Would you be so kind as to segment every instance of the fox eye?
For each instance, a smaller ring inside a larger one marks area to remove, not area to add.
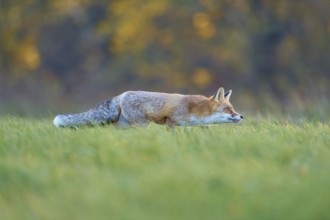
[[[230,114],[232,113],[232,108],[230,107],[225,107],[223,110],[223,112]]]
[[[219,108],[218,112],[223,113],[231,113],[232,111],[233,110],[229,107],[226,107],[221,110]]]

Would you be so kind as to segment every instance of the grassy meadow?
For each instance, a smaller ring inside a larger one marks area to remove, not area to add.
[[[0,118],[0,220],[7,220],[49,220],[69,220],[76,219],[151,220],[252,219],[283,220],[330,219],[330,127],[328,122],[321,123],[305,120],[298,121],[263,117],[244,120],[240,125],[226,124],[208,128],[194,127],[179,127],[172,130],[162,126],[152,125],[147,128],[118,129],[114,127],[106,127],[84,128],[76,130],[55,128],[50,119],[27,119],[9,116]]]

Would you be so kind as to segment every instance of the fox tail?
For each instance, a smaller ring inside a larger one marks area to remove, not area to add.
[[[91,126],[96,125],[100,125],[109,124],[117,120],[119,116],[120,112],[119,104],[117,100],[115,99],[110,99],[96,105],[96,106],[85,112],[76,114],[64,114],[58,115],[55,117],[53,122],[56,127],[77,127],[85,125],[89,125]]]

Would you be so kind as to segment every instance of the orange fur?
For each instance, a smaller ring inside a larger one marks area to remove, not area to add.
[[[188,108],[189,113],[194,115],[203,116],[209,115],[216,110],[215,105],[216,107],[216,102],[207,98],[203,96],[189,96],[185,98],[184,101]]]
[[[161,109],[160,108],[158,112],[146,112],[146,118],[149,120],[154,122],[158,124],[170,124],[172,123],[170,119],[170,117],[176,109],[179,106],[183,96],[175,94],[171,94],[170,97],[168,97]]]

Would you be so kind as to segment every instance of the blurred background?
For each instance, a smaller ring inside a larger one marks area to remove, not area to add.
[[[313,117],[318,119],[329,118],[330,48],[330,1],[322,0],[183,0],[0,0],[0,114],[7,114],[45,117],[59,113],[84,110],[98,102],[128,90],[142,90],[211,95],[220,86],[233,90],[232,102],[238,112],[252,114],[259,112],[287,113]]]

